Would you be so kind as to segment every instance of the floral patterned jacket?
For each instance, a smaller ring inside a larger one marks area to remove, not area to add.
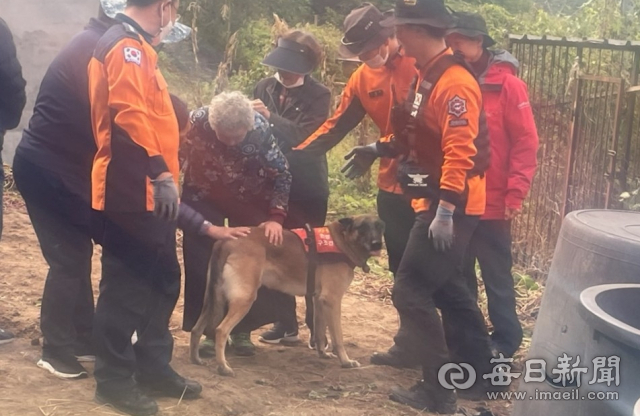
[[[287,160],[279,148],[266,119],[255,112],[255,126],[240,144],[233,146],[227,146],[218,140],[214,131],[208,121],[208,107],[203,107],[192,112],[191,120],[192,127],[181,150],[181,161],[185,170],[183,199],[187,201],[221,202],[231,197],[242,203],[268,203],[270,219],[282,223],[286,215],[292,179]]]

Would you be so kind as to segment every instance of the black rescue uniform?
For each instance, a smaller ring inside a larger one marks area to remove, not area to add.
[[[43,356],[77,356],[91,347],[91,336],[94,311],[94,302],[91,281],[91,259],[93,252],[92,237],[97,239],[101,231],[99,217],[91,208],[91,169],[96,147],[92,130],[88,92],[87,67],[97,42],[110,25],[92,18],[85,30],[74,37],[51,63],[42,81],[32,117],[17,148],[13,166],[16,183],[24,199],[44,257],[49,266],[41,307],[41,329],[44,339]]]
[[[178,149],[179,138],[178,125],[164,78],[157,68],[157,54],[151,45],[152,37],[127,16],[117,15],[122,22],[114,26],[99,40],[89,67],[89,88],[93,129],[98,149],[92,171],[92,196],[94,209],[103,210],[105,217],[103,238],[102,277],[94,322],[94,337],[96,341],[96,364],[95,375],[98,392],[112,396],[133,388],[136,382],[169,379],[176,375],[170,365],[173,348],[173,338],[167,326],[180,292],[180,270],[176,250],[176,224],[154,216],[153,190],[149,180],[169,170],[177,182],[179,172]],[[133,346],[130,339],[135,330],[139,334],[138,342]]]
[[[11,33],[5,21],[0,18],[0,167],[2,166],[2,158],[1,154],[3,146],[5,131],[17,127],[21,118],[22,111],[26,103],[25,81],[22,75],[22,69],[17,57],[16,47]],[[2,234],[3,220],[3,210],[2,205],[3,187],[0,185],[0,239]],[[4,170],[0,169],[0,184],[4,184]]]

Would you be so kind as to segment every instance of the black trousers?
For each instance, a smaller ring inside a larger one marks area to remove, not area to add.
[[[412,343],[404,346],[406,354],[412,355],[414,361],[421,363],[425,380],[430,386],[438,386],[437,373],[441,366],[451,361],[447,345],[453,346],[456,362],[458,355],[474,367],[479,375],[489,371],[491,355],[490,344],[483,318],[476,302],[459,272],[469,241],[478,221],[477,217],[455,214],[454,219],[455,238],[453,247],[445,252],[437,252],[428,236],[428,229],[435,216],[435,210],[418,214],[413,228],[395,280],[393,292],[393,302],[400,315],[402,323],[412,336]],[[437,308],[441,310],[449,328],[446,337],[443,325],[437,312]]]
[[[384,237],[389,259],[389,270],[396,276],[404,252],[412,229],[415,222],[415,213],[409,200],[402,195],[379,190],[377,197],[377,208],[379,217],[385,222],[385,230]],[[406,346],[413,343],[413,339],[411,331],[407,329],[402,320],[400,320],[400,325],[394,339],[394,345],[390,348],[389,352],[396,355],[408,358],[409,356],[405,354]]]
[[[395,275],[397,272],[409,238],[410,233],[415,221],[415,213],[409,200],[402,195],[379,190],[377,196],[377,208],[379,217],[385,222],[385,231],[384,235],[386,247],[389,259],[389,270]]]
[[[159,219],[151,213],[118,213],[106,212],[103,240],[102,277],[94,322],[94,336],[96,351],[95,377],[97,382],[97,388],[103,391],[116,391],[132,388],[134,375],[146,378],[162,378],[173,374],[170,364],[173,348],[173,338],[169,330],[169,321],[180,293],[180,270],[176,250],[176,224]],[[138,331],[138,342],[133,346],[130,339],[134,331]]]
[[[183,321],[183,330],[190,331],[196,323],[200,315],[203,304],[203,297],[206,287],[207,274],[213,246],[215,242],[210,237],[184,232],[183,247],[185,274],[185,299]],[[273,290],[262,287],[258,291],[258,296],[251,309],[242,321],[234,328],[233,333],[249,332],[269,323],[282,322],[287,330],[297,329],[297,323],[295,297]],[[224,219],[228,217],[230,226],[255,226],[267,220],[268,207],[258,204],[254,206],[250,204],[233,204],[229,202],[224,207],[216,207],[207,202],[189,202],[190,206],[203,215],[207,220],[216,225],[224,225]],[[309,210],[304,206],[292,203],[288,218],[284,224],[285,228],[298,228],[295,221],[299,221],[307,212],[322,213],[322,225],[326,214],[326,200],[307,205]],[[308,314],[313,312],[311,308],[307,308]],[[318,221],[321,214],[316,214]]]
[[[494,329],[491,337],[495,348],[510,358],[518,349],[522,341],[523,333],[516,311],[516,302],[513,277],[511,273],[512,264],[511,243],[511,221],[503,220],[481,220],[478,225],[471,239],[465,261],[463,272],[472,294],[477,299],[478,290],[475,266],[477,260],[479,264],[487,295],[489,316]]]
[[[74,355],[74,348],[82,348],[90,345],[94,313],[94,303],[91,279],[91,261],[93,250],[92,236],[94,232],[93,227],[97,223],[98,213],[92,211],[87,198],[71,186],[71,182],[28,161],[19,155],[14,158],[13,172],[16,184],[25,201],[29,216],[37,236],[42,253],[49,267],[42,297],[41,312],[41,330],[44,338],[43,355],[48,356]]]

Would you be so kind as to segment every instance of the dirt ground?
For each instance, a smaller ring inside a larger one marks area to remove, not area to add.
[[[303,345],[291,347],[265,345],[257,342],[258,350],[254,357],[229,357],[231,366],[236,370],[236,378],[219,377],[211,365],[202,367],[193,365],[188,361],[188,335],[179,329],[182,316],[181,298],[170,323],[175,340],[173,367],[183,375],[200,381],[205,386],[201,399],[187,402],[169,399],[160,399],[161,415],[265,415],[340,415],[344,416],[379,415],[410,415],[423,414],[387,400],[390,387],[397,384],[409,387],[419,376],[419,371],[370,366],[369,357],[374,351],[387,349],[397,327],[397,316],[389,301],[380,299],[377,283],[370,278],[359,276],[344,299],[343,324],[348,354],[363,365],[357,369],[341,369],[337,360],[323,360]],[[117,415],[113,409],[96,405],[93,400],[95,384],[92,378],[76,381],[61,381],[35,366],[40,354],[39,308],[46,267],[26,212],[18,203],[5,206],[4,234],[0,245],[0,326],[17,334],[17,341],[0,347],[0,416],[26,416]],[[508,403],[462,403],[465,407],[489,406],[495,416],[507,416],[510,412]],[[93,277],[95,289],[99,278],[99,250],[95,252]],[[300,334],[306,339],[308,332],[303,327]],[[262,330],[254,332],[255,339]]]

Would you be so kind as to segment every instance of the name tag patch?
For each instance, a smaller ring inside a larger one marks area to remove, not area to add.
[[[449,122],[449,126],[452,127],[463,127],[468,126],[468,119],[458,119],[454,120],[450,120]]]
[[[376,91],[372,91],[368,94],[370,98],[375,98],[383,96],[383,90],[374,90]]]

